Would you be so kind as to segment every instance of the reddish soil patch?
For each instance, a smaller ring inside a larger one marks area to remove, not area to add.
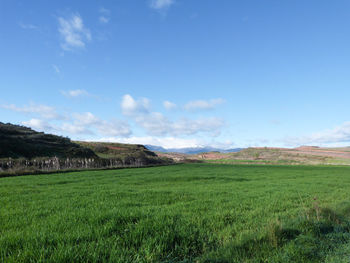
[[[114,150],[126,150],[126,148],[120,147],[111,146],[107,146],[107,148]]]
[[[224,159],[228,156],[227,155],[219,153],[211,152],[207,153],[204,153],[195,155],[200,159],[204,159],[207,160],[205,159],[213,160]]]
[[[350,159],[350,152],[334,150],[331,150],[319,148],[301,147],[293,149],[286,149],[286,152],[291,153],[296,153],[308,155],[314,155],[330,157],[335,157],[347,159]]]

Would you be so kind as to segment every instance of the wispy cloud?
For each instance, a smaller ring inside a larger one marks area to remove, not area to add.
[[[211,110],[215,108],[218,105],[225,103],[225,100],[221,98],[217,98],[219,99],[204,100],[196,100],[188,102],[184,107],[184,109],[190,111],[207,110]]]
[[[82,19],[79,14],[75,14],[68,18],[58,17],[59,26],[58,30],[61,36],[62,40],[61,46],[65,51],[72,50],[78,48],[85,48],[86,42],[91,40],[91,35],[90,30],[85,27]]]
[[[99,19],[100,22],[104,24],[108,23],[110,19],[104,16],[100,16]]]
[[[17,24],[23,29],[35,30],[39,29],[39,27],[32,24],[27,24],[20,22]]]
[[[100,13],[103,14],[110,15],[111,11],[110,10],[103,7],[102,6],[99,10]]]
[[[30,114],[35,114],[45,119],[64,119],[63,115],[58,114],[55,108],[45,105],[40,105],[33,103],[29,103],[31,104],[21,107],[19,107],[13,104],[5,104],[0,106],[2,108],[13,111],[21,113]]]
[[[63,95],[68,98],[75,98],[82,97],[91,96],[91,94],[85,90],[81,89],[75,89],[77,90],[60,91],[62,95]]]
[[[168,101],[164,101],[163,104],[164,108],[168,110],[172,110],[177,108],[177,105],[175,103]]]
[[[160,11],[164,11],[170,8],[170,6],[174,4],[175,2],[175,0],[151,0],[150,5],[151,8]]]
[[[61,72],[58,66],[54,64],[52,64],[53,70],[54,68],[55,73],[60,74]]]
[[[111,14],[110,10],[109,10],[105,8],[101,7],[99,10],[100,15],[99,18],[100,23],[105,24],[109,22],[110,20],[110,14]]]

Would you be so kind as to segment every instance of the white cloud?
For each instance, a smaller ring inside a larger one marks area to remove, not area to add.
[[[80,113],[72,113],[70,118],[53,118],[56,113],[51,111],[51,107],[40,105],[36,106],[32,104],[31,106],[20,108],[13,105],[6,105],[1,107],[19,112],[30,113],[36,113],[45,119],[34,118],[28,121],[22,122],[23,125],[28,126],[40,131],[51,132],[67,135],[86,135],[109,136],[127,137],[131,135],[132,132],[128,123],[124,121],[118,120],[107,121],[99,118],[90,112]],[[53,126],[49,121],[55,121]],[[46,108],[46,112],[42,111]]]
[[[312,134],[310,136],[296,137],[289,137],[284,140],[284,142],[288,145],[298,146],[301,145],[314,145],[325,146],[334,144],[338,144],[339,145],[344,143],[348,145],[349,143],[350,145],[350,122],[344,122],[343,124],[335,128]]]
[[[173,5],[175,1],[173,0],[151,0],[150,7],[157,10],[163,10],[167,9],[172,5]]]
[[[150,112],[152,113],[145,114],[141,114],[137,116],[133,116],[134,121],[140,126],[144,129],[150,134],[153,135],[162,136],[173,132],[171,129],[172,123],[164,116],[160,113],[156,112]]]
[[[134,100],[134,98],[128,94],[127,94],[123,96],[121,106],[123,114],[129,116],[136,116],[141,114],[145,114],[149,113],[150,107],[150,102],[148,99],[144,98],[139,99],[138,101]]]
[[[102,135],[106,136],[125,137],[129,137],[132,133],[129,124],[126,122],[114,120],[115,121],[110,122],[104,121],[98,126],[98,130]]]
[[[73,113],[72,116],[79,125],[95,125],[100,123],[101,122],[100,119],[91,113],[89,112],[85,112],[87,113]]]
[[[79,89],[75,89],[77,90],[61,91],[61,94],[68,98],[75,98],[79,97],[90,96],[90,94],[85,90]]]
[[[171,135],[175,136],[186,135],[192,135],[203,132],[211,134],[213,136],[219,135],[221,129],[224,125],[224,121],[218,118],[213,117],[211,118],[205,118],[197,120],[192,120],[185,118],[175,121],[171,121],[162,114],[162,113],[150,111],[150,103],[148,99],[144,98],[136,100],[130,95],[124,95],[121,105],[122,111],[124,115],[132,119],[140,126],[148,132],[149,134],[159,136]]]
[[[106,136],[115,136],[126,137],[130,136],[132,132],[128,123],[126,122],[117,120],[109,121],[102,120],[89,112],[85,113],[76,113],[72,114],[74,121],[73,126],[80,127],[81,131],[87,131],[92,128],[97,130],[101,135]]]
[[[63,116],[57,113],[55,108],[45,105],[39,105],[32,103],[31,102],[28,106],[19,107],[13,104],[7,105],[1,105],[1,109],[2,108],[13,111],[28,114],[36,114],[46,119],[63,119]]]
[[[164,101],[163,104],[164,108],[168,110],[176,109],[177,107],[177,105],[176,104],[169,101]]]
[[[72,114],[72,116],[74,120],[74,126],[76,127],[80,127],[82,131],[87,130],[91,128],[95,128],[101,135],[106,136],[115,136],[126,137],[130,136],[132,132],[131,131],[130,127],[127,122],[116,120],[110,121],[110,122],[103,120],[100,119],[91,113],[89,112],[85,112],[87,113],[76,113]]]
[[[184,119],[178,121],[173,123],[171,126],[171,131],[168,131],[171,133],[175,135],[192,135],[201,132],[205,132],[210,134],[213,136],[217,136],[220,134],[221,128],[225,125],[224,121],[219,118],[213,117],[209,118],[204,118],[196,120],[192,120],[184,118]]]
[[[32,119],[28,121],[25,121],[21,122],[22,125],[30,127],[35,130],[38,131],[50,131],[54,129],[48,122],[43,120],[37,119]]]
[[[215,108],[218,105],[225,103],[225,100],[221,98],[217,98],[219,99],[213,99],[208,101],[204,100],[197,100],[188,102],[184,107],[184,109],[190,111],[207,110],[211,110]]]
[[[75,48],[84,48],[85,46],[85,42],[91,40],[91,35],[90,30],[85,27],[83,23],[83,21],[79,14],[75,14],[70,17],[71,18],[66,19],[62,17],[58,17],[59,26],[58,30],[61,35],[63,42],[61,43],[61,47],[65,50],[71,50]]]
[[[95,133],[92,131],[87,127],[86,126],[73,123],[63,123],[60,127],[56,129],[59,132],[61,132],[78,135],[92,135]]]

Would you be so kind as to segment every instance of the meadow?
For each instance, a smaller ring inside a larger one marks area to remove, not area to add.
[[[131,169],[88,171],[0,178],[0,262],[7,262],[286,262],[350,262],[350,168],[338,166],[282,166],[260,165],[218,164],[202,163]]]

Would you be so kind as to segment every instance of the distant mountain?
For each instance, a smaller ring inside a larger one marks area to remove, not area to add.
[[[169,152],[175,153],[194,154],[202,153],[207,152],[218,152],[222,153],[237,152],[241,151],[243,148],[222,149],[218,148],[210,147],[198,147],[178,148],[174,148],[166,149],[160,146],[149,145],[145,145],[149,150],[158,152],[171,153]]]

